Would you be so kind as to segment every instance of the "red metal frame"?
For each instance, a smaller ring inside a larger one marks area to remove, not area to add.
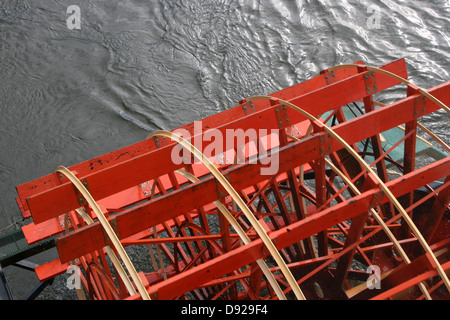
[[[450,156],[421,168],[415,169],[415,138],[418,118],[438,110],[439,106],[430,101],[425,101],[415,88],[409,87],[406,98],[379,109],[374,107],[373,95],[400,83],[395,79],[360,67],[352,69],[326,70],[317,77],[273,94],[273,101],[242,101],[234,108],[202,120],[201,132],[197,132],[194,123],[181,127],[192,133],[194,146],[208,128],[217,128],[222,134],[231,129],[277,129],[280,137],[279,148],[270,151],[280,159],[276,176],[261,175],[262,161],[220,165],[222,173],[244,200],[263,226],[309,299],[325,298],[342,299],[399,298],[401,293],[408,298],[422,299],[416,284],[425,281],[432,289],[428,290],[434,298],[449,297],[436,272],[436,267],[418,245],[417,240],[405,226],[376,181],[349,158],[342,145],[323,130],[323,124],[314,121],[312,135],[304,136],[311,122],[299,113],[279,106],[277,98],[289,101],[316,116],[332,110],[339,121],[332,129],[350,145],[370,139],[379,176],[405,207],[413,208],[417,223],[427,240],[439,254],[439,260],[445,270],[449,269],[448,254],[438,251],[449,246],[448,235],[449,220],[446,214],[450,195]],[[71,167],[102,207],[123,246],[157,245],[166,260],[163,279],[159,270],[141,275],[152,299],[196,298],[201,299],[231,298],[272,299],[274,294],[255,262],[259,259],[269,260],[269,252],[240,211],[218,183],[201,164],[178,165],[169,160],[175,143],[166,139],[149,139]],[[112,288],[114,277],[107,267],[103,247],[111,244],[98,221],[88,226],[83,223],[74,210],[82,205],[95,220],[94,214],[66,178],[54,173],[17,187],[19,205],[25,217],[32,217],[34,222],[22,227],[29,244],[56,235],[59,259],[40,266],[36,271],[42,281],[65,272],[69,262],[75,261],[86,270],[85,285],[92,300],[117,298],[140,299],[139,295],[127,297],[124,285],[118,277],[118,288]],[[383,150],[379,134],[406,122],[404,160],[400,177],[390,180],[387,168],[388,158]],[[391,251],[393,245],[367,210],[375,207],[407,250],[412,264],[406,264]],[[379,290],[363,290],[366,272],[354,270],[352,266],[357,261],[365,265],[377,264],[390,273]],[[225,204],[249,235],[251,243],[242,245],[214,204],[217,199]],[[346,194],[339,188],[335,174],[329,175],[325,161],[327,157],[360,187],[361,195]],[[363,99],[366,114],[346,120],[341,106]],[[450,104],[450,82],[427,90],[446,105]],[[402,77],[407,78],[405,61],[401,59],[381,67]],[[416,199],[418,189],[440,179],[446,180],[441,187],[430,191],[424,200]],[[198,182],[190,183],[174,171],[184,168],[202,179]],[[306,172],[314,174],[313,183],[303,183],[298,176],[302,164]],[[276,278],[288,294],[291,289],[279,273]],[[300,140],[292,142],[286,133],[294,134]],[[360,286],[350,285],[349,279],[359,280]],[[149,192],[153,187],[156,197],[150,199]],[[317,295],[316,286],[321,286],[322,293]],[[202,152],[209,144],[203,142]],[[238,281],[244,289],[238,289]]]

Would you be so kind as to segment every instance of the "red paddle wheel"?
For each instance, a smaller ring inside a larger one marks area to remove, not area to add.
[[[24,216],[34,220],[22,228],[29,245],[54,236],[59,258],[35,268],[39,279],[43,281],[72,270],[71,283],[81,299],[198,299],[202,300],[273,299],[449,299],[450,239],[449,203],[450,191],[450,160],[448,146],[419,123],[422,118],[441,109],[449,111],[450,97],[450,82],[424,91],[408,82],[405,60],[397,60],[379,68],[368,67],[360,63],[327,69],[312,79],[266,96],[246,98],[233,108],[169,132],[159,131],[133,145],[67,168],[59,167],[56,172],[17,187],[19,205]],[[385,105],[376,101],[390,96],[382,91],[397,85],[406,86],[405,98]]]

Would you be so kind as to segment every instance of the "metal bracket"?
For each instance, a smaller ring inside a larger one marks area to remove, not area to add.
[[[374,93],[377,91],[377,87],[375,75],[374,71],[367,71],[363,76],[365,84],[366,92],[369,95]]]
[[[160,149],[159,138],[160,137],[155,136],[153,138],[158,149],[159,147]]]
[[[74,186],[74,188],[78,202],[81,205],[79,206],[84,206],[88,204],[88,203],[84,197],[78,189]],[[90,189],[86,178],[82,178],[84,179],[80,179],[80,181],[88,191],[89,193],[90,191]]]
[[[103,236],[105,240],[105,244],[109,245],[110,243],[111,245],[111,240],[106,231],[103,227],[101,228],[103,235]]]
[[[120,236],[118,232],[118,226],[116,218],[112,218],[109,222],[114,232],[120,240]],[[108,234],[104,228],[101,228],[105,241],[106,245],[107,244],[113,243],[108,235]]]
[[[289,131],[290,134],[295,137],[300,137],[302,135],[300,131],[296,126],[297,125],[292,125]]]
[[[118,231],[118,226],[116,218],[114,218],[116,217],[112,218],[109,222],[112,228],[119,239],[120,239],[120,235]]]
[[[319,136],[319,152],[322,157],[327,155],[331,153],[332,149],[332,143],[333,139],[332,139],[330,134],[328,133],[324,133]]]
[[[149,294],[152,300],[158,300],[158,291],[155,291],[150,293]]]
[[[169,144],[173,141],[165,136],[154,136],[153,138],[156,146],[158,149],[164,147]]]
[[[421,117],[425,115],[426,113],[426,104],[427,100],[425,96],[423,95],[420,96],[414,99],[414,118],[416,119]]]
[[[65,216],[58,216],[57,219],[62,230],[65,230],[65,225],[67,221],[67,223],[68,229],[72,228],[72,226],[71,219],[68,219],[68,215],[67,213],[63,215]]]
[[[336,76],[334,70],[330,71],[327,69],[320,71],[320,75],[323,75],[328,86],[329,85],[333,83],[336,82]]]
[[[268,246],[263,245],[261,249],[262,257],[265,258],[270,257],[271,255],[270,250],[266,247]],[[274,244],[275,246],[275,243]]]
[[[374,209],[374,208],[382,205],[382,200],[384,196],[384,193],[382,191],[378,191],[380,192],[375,193],[372,198],[370,202],[369,207],[370,209]]]
[[[77,200],[81,208],[82,205],[83,206],[87,205],[88,203],[80,191],[73,185],[74,190],[76,195]],[[69,181],[69,179],[62,174],[63,173],[58,172],[58,176],[60,183],[70,182]],[[79,179],[80,181],[88,191],[89,193],[90,191],[90,189],[87,180],[87,178],[82,178],[84,179]],[[72,172],[76,175],[74,176],[78,176],[78,172],[74,170]]]
[[[275,114],[277,119],[278,127],[281,129],[283,129],[287,127],[290,127],[290,121],[288,115],[287,107],[283,105],[281,105],[275,108]]]
[[[215,179],[216,183],[217,194],[218,196],[218,200],[222,201],[223,200],[228,196],[228,193],[220,183],[217,179]],[[225,178],[228,182],[230,181],[229,176],[229,174],[228,174],[224,176]]]
[[[256,108],[255,107],[253,101],[250,101],[243,103],[242,106],[244,112],[246,116],[248,115],[256,112]]]
[[[329,71],[323,74],[328,85],[332,84],[332,83],[336,82],[336,76],[334,71]]]

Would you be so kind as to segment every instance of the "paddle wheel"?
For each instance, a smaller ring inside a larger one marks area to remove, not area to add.
[[[360,63],[327,69],[312,79],[266,96],[249,97],[235,107],[170,132],[157,131],[141,142],[67,168],[61,166],[53,173],[17,187],[19,205],[24,216],[34,221],[22,228],[29,245],[54,236],[59,258],[35,268],[40,281],[44,281],[72,270],[71,282],[80,299],[188,299],[211,300],[266,299],[449,299],[450,239],[449,203],[450,191],[450,160],[448,146],[418,122],[421,118],[435,112],[450,111],[450,82],[425,91],[408,82],[405,61],[401,58],[377,69]],[[389,97],[385,90],[398,85],[405,86],[405,98],[385,105],[377,101]]]

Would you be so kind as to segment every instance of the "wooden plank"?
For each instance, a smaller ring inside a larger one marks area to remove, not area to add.
[[[41,265],[35,268],[35,270],[36,274],[41,282],[52,279],[56,276],[61,274],[66,273],[70,265],[69,263],[61,263],[59,259],[56,259]]]
[[[28,244],[33,244],[40,241],[44,239],[41,235],[45,235],[45,238],[53,236],[58,234],[64,231],[64,227],[60,225],[60,224],[57,218],[53,219],[47,220],[39,224],[31,223],[26,225],[21,228],[23,232]]]

